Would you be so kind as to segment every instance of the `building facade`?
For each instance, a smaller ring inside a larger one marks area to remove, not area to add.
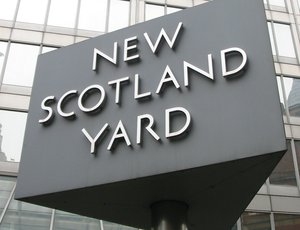
[[[109,32],[197,5],[207,3],[203,0],[57,0],[0,0],[0,150],[0,230],[12,229],[57,229],[89,229],[130,229],[132,228],[120,225],[63,212],[14,200],[14,194],[23,141],[24,133],[36,62],[38,55]],[[288,151],[239,219],[233,229],[242,230],[292,230],[300,229],[300,177],[299,173],[300,161],[300,41],[300,0],[264,0],[267,24],[269,31],[273,54],[279,93],[288,146]]]

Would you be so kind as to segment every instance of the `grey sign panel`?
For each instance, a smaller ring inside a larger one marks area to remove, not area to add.
[[[210,229],[220,229],[231,226],[280,159],[286,147],[281,113],[270,44],[262,1],[230,0],[211,2],[170,15],[133,26],[44,54],[39,57],[31,99],[16,194],[17,199],[142,228],[150,227],[149,207],[152,203],[161,200],[181,200],[190,206],[189,217],[190,228],[205,227],[206,215],[219,215],[220,224],[214,216],[215,227],[210,225]],[[229,204],[233,211],[229,214],[216,212],[225,211]],[[200,223],[198,215],[204,218]]]

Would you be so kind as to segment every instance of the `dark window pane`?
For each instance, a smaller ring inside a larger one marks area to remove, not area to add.
[[[12,190],[15,184],[15,178],[9,177],[0,176],[0,214],[1,214],[8,200]]]
[[[296,143],[295,144],[296,153],[298,168],[299,172],[298,172],[300,175],[300,141],[298,140],[294,142]]]
[[[56,211],[55,214],[54,230],[81,230],[85,229],[92,230],[100,230],[100,221],[98,220],[69,213],[61,211]]]
[[[274,215],[275,221],[275,229],[278,230],[299,230],[300,228],[300,215],[290,215],[280,214],[276,214]]]
[[[12,200],[5,214],[2,222],[0,226],[0,229],[19,230],[49,230],[50,226],[51,216],[51,209],[43,207],[22,202],[14,200]]]
[[[281,160],[273,171],[269,178],[271,184],[282,185],[289,185],[296,186],[295,170],[294,169],[292,153],[290,141],[288,141],[287,146],[288,146],[288,150],[287,151]]]
[[[242,230],[271,230],[270,217],[270,215],[268,214],[263,213],[245,212],[241,217],[242,226]]]

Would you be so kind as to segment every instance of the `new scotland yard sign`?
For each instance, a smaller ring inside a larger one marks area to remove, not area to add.
[[[212,2],[91,39],[39,56],[30,105],[16,194],[17,199],[140,228],[149,228],[151,224],[150,205],[158,201],[173,200],[184,202],[189,206],[188,217],[188,229],[227,229],[233,224],[280,159],[286,148],[282,120],[272,57],[262,1],[230,0]]]

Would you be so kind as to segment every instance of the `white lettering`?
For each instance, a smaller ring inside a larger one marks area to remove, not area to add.
[[[97,69],[98,56],[100,56],[104,58],[110,62],[116,65],[117,63],[117,54],[118,46],[117,42],[114,42],[114,46],[113,57],[111,57],[107,55],[101,51],[95,48],[94,47],[93,58],[93,63],[92,70],[96,71]]]
[[[160,81],[156,91],[156,94],[160,94],[161,92],[162,87],[163,89],[163,84],[167,83],[168,82],[173,82],[173,83],[177,89],[181,87],[180,86],[171,70],[169,66],[167,65]],[[166,76],[168,75],[169,77]]]
[[[120,139],[120,138],[124,139],[127,145],[127,146],[131,146],[131,142],[130,141],[127,133],[123,124],[121,120],[120,120],[111,139],[109,144],[107,148],[108,151],[112,151],[110,150],[115,147],[115,141],[116,139]]]
[[[48,103],[52,101],[55,102],[55,97],[53,96],[49,96],[47,97],[43,100],[41,104],[41,108],[46,111],[48,111],[48,115],[44,119],[40,119],[39,122],[41,124],[47,125],[51,120],[54,116],[54,114],[52,108],[48,106],[46,106]]]
[[[165,134],[166,138],[170,138],[177,137],[184,133],[188,128],[190,124],[191,120],[191,116],[189,112],[185,108],[181,107],[173,107],[175,108],[166,109],[165,112]],[[183,127],[180,129],[176,131],[171,132],[170,129],[170,119],[171,113],[177,113],[180,112],[184,114],[186,118],[186,121]]]
[[[221,50],[221,57],[222,73],[223,77],[227,77],[231,76],[233,77],[239,74],[244,68],[247,62],[247,55],[245,51],[240,48],[234,47],[233,48],[225,49],[226,50]],[[241,54],[242,58],[242,63],[241,61],[240,67],[239,65],[236,69],[229,71],[227,70],[226,59],[226,55],[231,55],[229,54],[236,53],[234,52]]]
[[[139,54],[137,54],[129,56],[129,51],[134,51],[134,50],[136,51],[137,50],[137,46],[136,44],[130,45],[128,44],[131,42],[136,41],[136,42],[138,41],[137,36],[133,36],[135,37],[128,38],[124,40],[124,60],[125,62],[135,60],[133,59],[137,59],[139,58]]]
[[[57,108],[58,114],[65,118],[72,118],[76,117],[76,115],[74,111],[67,113],[63,112],[62,109],[62,105],[66,102],[64,101],[69,99],[67,98],[70,98],[73,93],[73,97],[75,95],[77,95],[78,91],[76,90],[71,90],[67,92],[59,99],[57,106]]]
[[[90,142],[91,145],[90,152],[92,155],[95,151],[95,146],[98,141],[100,138],[103,132],[108,128],[109,128],[109,125],[106,123],[98,133],[95,137],[96,138],[92,138],[90,134],[86,131],[87,130],[83,128],[82,131],[83,133]]]
[[[81,111],[88,113],[93,112],[99,109],[101,106],[105,98],[105,92],[102,86],[98,85],[91,85],[83,90],[83,91],[80,95],[78,101],[78,107],[79,107]],[[99,91],[101,94],[101,96],[99,100],[96,105],[90,108],[87,108],[83,106],[83,100],[88,96],[90,92],[94,91],[95,90],[99,90]]]
[[[145,128],[157,141],[161,139],[160,138],[155,132],[152,128],[154,124],[154,120],[152,115],[148,114],[145,114],[137,116],[137,134],[136,138],[137,144],[141,144],[141,124],[143,120],[147,119],[149,122],[149,123]]]
[[[212,55],[210,53],[208,56],[208,67],[209,71],[207,72],[185,61],[183,61],[184,75],[184,84],[187,88],[189,85],[189,69],[193,70],[193,71],[197,72],[202,75],[203,75],[212,80],[214,80],[213,65]]]
[[[134,99],[138,100],[139,99],[147,98],[148,96],[148,98],[151,97],[151,92],[139,93],[139,75],[137,74],[135,74],[135,78],[134,91]]]
[[[145,31],[144,36],[147,42],[153,53],[157,53],[158,51],[158,47],[163,37],[168,44],[171,49],[172,49],[174,45],[180,31],[182,27],[183,23],[181,22],[180,22],[177,27],[173,37],[171,41],[170,39],[166,32],[165,32],[164,28],[162,28],[154,45],[149,37],[148,33],[146,33]]]
[[[115,85],[116,89],[115,98],[115,103],[118,104],[120,103],[120,89],[121,83],[124,83],[129,81],[129,77],[126,77],[122,78],[111,81],[108,82],[108,85]]]

